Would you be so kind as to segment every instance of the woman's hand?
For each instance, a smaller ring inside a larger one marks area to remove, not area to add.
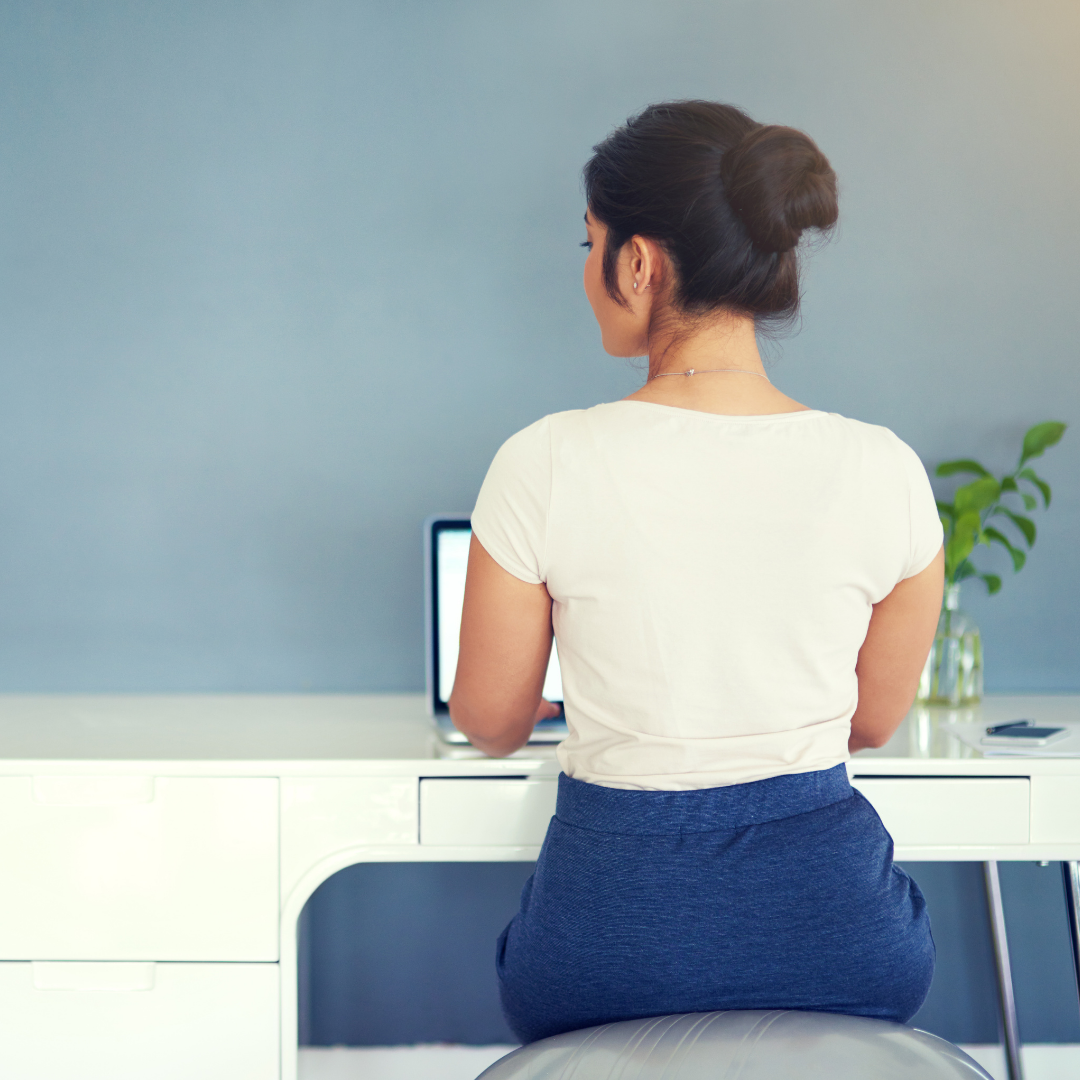
[[[506,756],[527,743],[537,720],[558,716],[559,708],[541,698],[541,692],[552,648],[551,599],[544,584],[527,584],[506,571],[488,554],[474,534],[471,541],[461,626],[459,659],[449,709],[454,725],[467,736],[472,744],[491,756]]]
[[[852,718],[849,751],[882,746],[889,740],[911,707],[917,691],[920,677],[933,641],[941,609],[944,577],[944,549],[922,572],[898,583],[890,594],[874,606],[867,634],[859,654],[856,669],[858,680],[858,706]]]

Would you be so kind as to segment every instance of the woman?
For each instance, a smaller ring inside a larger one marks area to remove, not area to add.
[[[497,958],[504,1013],[522,1041],[613,1020],[690,1011],[778,1008],[830,1011],[907,1021],[930,987],[935,949],[918,885],[892,863],[892,842],[872,808],[847,782],[848,752],[886,743],[911,705],[939,613],[943,580],[942,531],[926,474],[915,453],[888,430],[805,407],[770,384],[757,351],[755,331],[795,317],[799,298],[797,246],[805,229],[827,230],[837,219],[835,176],[813,141],[795,129],[761,125],[731,106],[692,100],[651,106],[599,144],[586,167],[586,292],[610,355],[649,357],[646,385],[623,401],[549,416],[509,439],[494,459],[475,508],[452,718],[475,745],[496,756],[525,744],[535,721],[553,711],[540,694],[554,629],[562,670],[569,737],[561,744],[557,812],[517,915],[500,938]]]

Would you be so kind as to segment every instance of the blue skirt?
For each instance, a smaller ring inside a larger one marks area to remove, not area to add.
[[[935,950],[923,896],[914,881],[893,863],[893,843],[871,805],[850,786],[844,766],[713,789],[661,792],[606,788],[560,775],[557,805],[535,871],[523,889],[520,910],[498,939],[497,965],[504,1016],[522,1042],[608,1022],[675,1013],[739,1009],[791,1009],[843,1013],[906,1022],[922,1005],[933,975]]]

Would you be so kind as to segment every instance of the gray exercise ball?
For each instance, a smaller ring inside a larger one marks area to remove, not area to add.
[[[734,1011],[674,1015],[614,1023],[553,1036],[519,1048],[490,1066],[476,1080],[849,1080],[993,1080],[978,1064],[952,1044],[933,1035],[892,1022],[843,1015],[794,1011]]]

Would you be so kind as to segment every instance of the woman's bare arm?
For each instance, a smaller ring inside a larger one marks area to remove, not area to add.
[[[558,715],[558,707],[542,700],[541,693],[552,646],[551,599],[544,584],[526,584],[502,568],[473,535],[471,540],[461,627],[459,660],[448,710],[454,723],[475,746],[492,756],[505,756],[525,745],[537,720]]]
[[[921,673],[931,646],[940,614],[944,577],[944,550],[922,572],[898,583],[889,595],[874,606],[866,638],[859,654],[856,670],[858,679],[858,705],[851,722],[850,751],[884,745],[894,733],[914,701]]]

